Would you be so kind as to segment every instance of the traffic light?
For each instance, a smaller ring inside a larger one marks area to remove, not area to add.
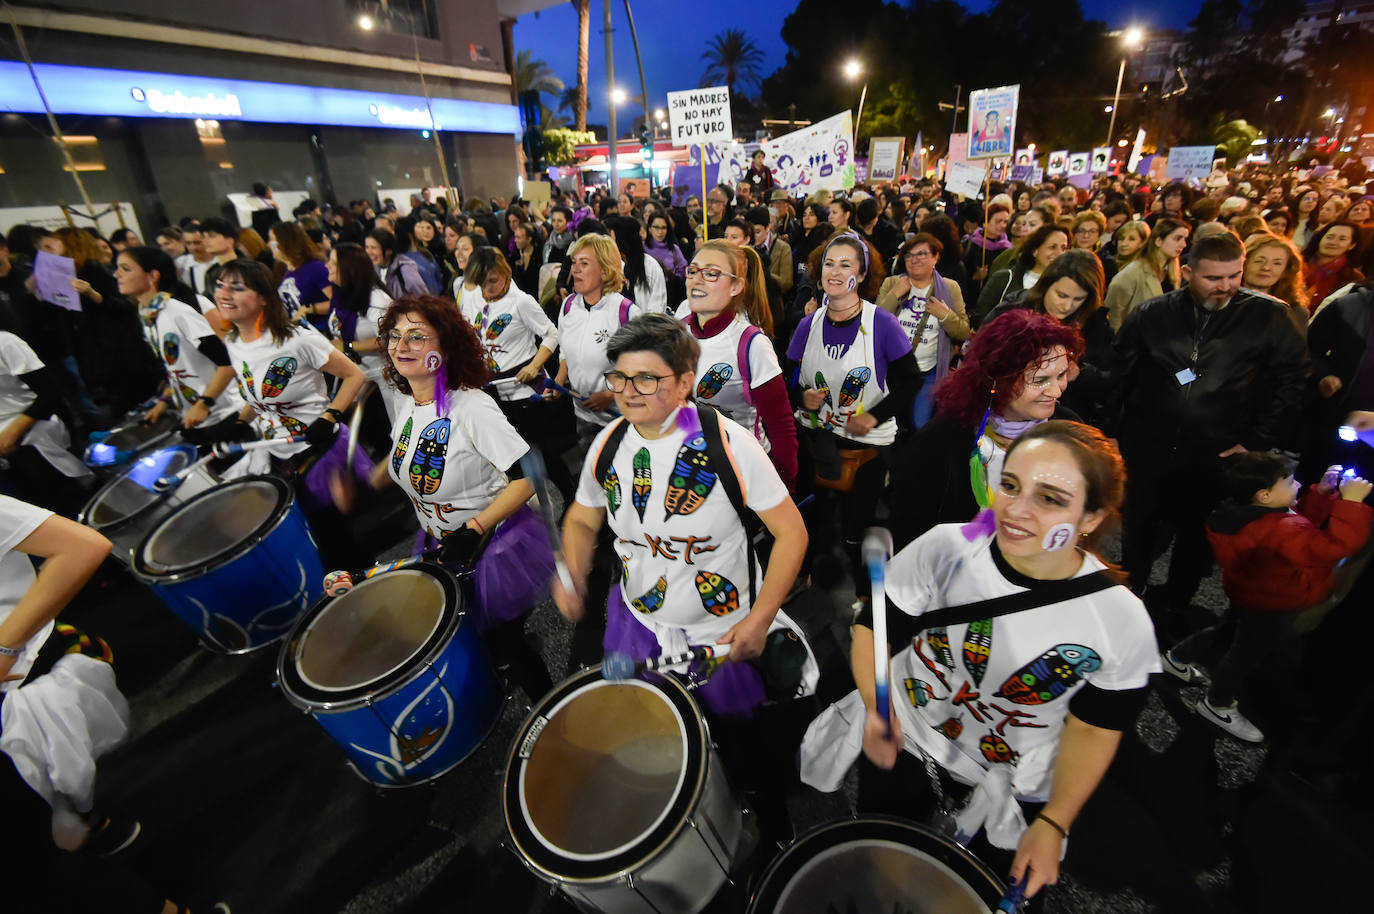
[[[654,149],[653,140],[650,132],[647,126],[642,128],[639,134],[639,138],[641,143],[641,151],[642,157],[645,163],[652,162],[654,155]]]

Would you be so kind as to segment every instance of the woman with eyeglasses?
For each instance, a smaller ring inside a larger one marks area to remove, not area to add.
[[[781,367],[769,339],[772,333],[772,316],[768,306],[763,263],[756,250],[715,239],[702,244],[687,269],[687,300],[677,313],[700,346],[695,395],[697,402],[710,404],[743,427],[752,430],[790,491],[795,488],[797,468],[797,435]]]
[[[935,394],[935,414],[931,421],[897,448],[893,463],[902,471],[891,475],[888,496],[892,532],[898,549],[939,523],[964,523],[993,501],[1008,446],[1025,431],[1052,418],[1079,419],[1059,403],[1084,348],[1081,334],[1076,326],[1019,307],[988,321],[964,348],[962,362],[938,385]]]
[[[530,447],[483,388],[491,378],[486,350],[473,327],[446,299],[424,294],[396,299],[378,325],[385,344],[383,372],[399,393],[390,458],[378,464],[371,482],[380,489],[390,480],[409,496],[428,548],[437,543],[439,563],[473,572],[474,600],[466,607],[498,665],[533,701],[548,692],[552,684],[546,665],[524,637],[524,618],[546,596],[553,569],[552,552],[539,517],[527,504],[534,491],[519,462]],[[491,248],[492,255],[504,262],[499,250]]]
[[[953,343],[967,341],[971,332],[962,292],[958,284],[947,280],[935,269],[942,250],[941,242],[929,233],[921,232],[905,242],[899,250],[897,260],[906,272],[885,279],[877,296],[877,306],[894,314],[911,341],[919,370],[922,374],[922,384],[913,401],[911,427],[918,429],[928,422],[933,410],[934,387],[949,371],[953,354]]]
[[[622,416],[596,436],[583,467],[576,497],[563,520],[564,551],[576,590],[570,593],[554,583],[555,602],[564,616],[575,623],[586,614],[586,584],[593,551],[603,524],[610,527],[623,572],[609,594],[603,647],[638,661],[700,645],[730,645],[731,652],[724,662],[694,671],[706,680],[695,692],[720,743],[723,760],[748,793],[760,793],[762,824],[770,838],[786,835],[776,824],[787,822],[778,775],[782,761],[769,769],[763,759],[790,756],[779,739],[760,738],[769,716],[760,712],[764,700],[799,697],[813,692],[819,674],[803,633],[779,608],[798,572],[807,543],[807,530],[778,473],[750,430],[693,401],[701,346],[682,322],[663,314],[636,317],[610,337],[606,352],[613,365],[603,376]],[[765,568],[754,557],[745,508],[775,537]],[[714,435],[704,427],[714,417]]]
[[[345,519],[335,507],[334,489],[340,476],[347,475],[347,434],[340,434],[344,413],[351,407],[365,380],[363,371],[318,331],[293,323],[279,296],[270,270],[258,262],[239,259],[225,263],[217,281],[215,302],[222,317],[231,325],[224,341],[245,403],[238,420],[255,423],[265,441],[303,435],[304,440],[251,451],[222,473],[227,478],[272,471],[289,477],[302,476],[299,494],[324,560],[335,567],[359,567],[364,561]],[[361,453],[356,456],[353,475],[366,481],[372,463]],[[342,382],[332,400],[328,394],[325,375],[332,375]]]

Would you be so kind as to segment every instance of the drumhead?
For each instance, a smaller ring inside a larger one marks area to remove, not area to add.
[[[748,911],[760,914],[799,914],[825,910],[886,911],[897,909],[913,914],[992,914],[1004,894],[1004,886],[981,861],[955,842],[927,828],[906,821],[874,817],[821,826],[798,839],[766,871]]]
[[[203,572],[248,551],[279,522],[293,502],[288,484],[276,477],[258,476],[238,479],[206,491],[180,506],[143,539],[135,554],[135,570],[154,577],[170,576],[189,571]]]
[[[336,712],[355,708],[365,700],[379,700],[411,680],[417,671],[447,644],[461,617],[461,593],[451,574],[438,565],[421,563],[363,580],[340,597],[323,597],[301,618],[279,657],[278,674],[283,691],[294,704],[311,711]]]
[[[82,522],[97,530],[106,529],[130,519],[165,498],[169,493],[156,491],[155,483],[158,478],[173,475],[184,469],[197,459],[196,449],[188,444],[159,449],[136,460],[124,473],[107,483],[92,499],[83,512]]]
[[[538,868],[566,880],[597,880],[630,870],[657,853],[684,824],[700,793],[705,739],[698,712],[683,688],[671,679],[605,682],[594,669],[561,684],[534,712],[516,740],[506,781],[506,821],[522,854]]]
[[[156,421],[149,423],[140,421],[132,422],[113,431],[102,442],[118,450],[125,450],[138,448],[172,432],[179,423],[180,418],[173,410],[167,410]]]

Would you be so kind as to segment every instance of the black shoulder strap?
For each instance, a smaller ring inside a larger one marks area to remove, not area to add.
[[[1122,583],[1116,576],[1106,571],[1097,571],[1087,575],[1045,583],[1041,586],[988,600],[945,607],[917,616],[911,616],[901,612],[888,611],[888,641],[893,647],[904,646],[925,630],[952,626],[997,617],[1066,601],[1118,586]]]
[[[594,467],[595,478],[598,484],[604,486],[611,464],[628,428],[628,422],[622,417],[613,420],[614,424],[601,449],[597,455]]]
[[[698,404],[697,409],[706,446],[707,457],[745,530],[747,543],[747,554],[751,607],[755,597],[754,537],[761,523],[755,513],[745,504],[742,488],[735,472],[735,466],[726,450],[718,413],[714,407]]]

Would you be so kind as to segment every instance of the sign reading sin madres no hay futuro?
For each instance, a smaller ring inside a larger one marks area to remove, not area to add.
[[[687,146],[708,143],[729,143],[733,137],[729,87],[710,87],[667,93],[668,110],[673,146]]]

